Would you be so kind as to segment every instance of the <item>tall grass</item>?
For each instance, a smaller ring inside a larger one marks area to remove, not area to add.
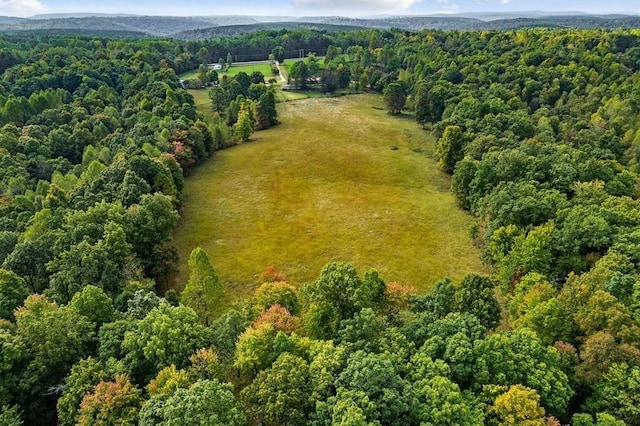
[[[254,141],[219,152],[187,179],[180,222],[174,234],[181,261],[174,287],[179,290],[186,283],[188,272],[186,264],[190,252],[196,245],[206,249],[222,281],[237,296],[245,296],[254,289],[256,276],[269,265],[286,274],[291,283],[301,284],[314,280],[328,261],[350,261],[362,272],[370,268],[376,268],[385,280],[401,282],[425,291],[438,279],[447,276],[458,279],[469,273],[483,271],[478,252],[467,236],[471,218],[457,207],[449,189],[449,177],[438,169],[432,157],[433,142],[430,134],[422,130],[409,118],[391,117],[383,110],[380,97],[371,94],[337,98],[309,99],[279,104],[280,126],[255,134]]]

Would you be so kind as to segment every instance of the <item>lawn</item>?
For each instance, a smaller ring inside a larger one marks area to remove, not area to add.
[[[420,129],[409,117],[391,117],[383,110],[380,96],[360,95],[337,98],[308,99],[279,104],[280,125],[254,135],[254,141],[219,152],[186,180],[180,223],[174,233],[180,259],[179,271],[173,285],[179,291],[188,279],[187,259],[191,250],[198,245],[207,251],[221,280],[236,297],[247,296],[255,287],[256,277],[269,265],[286,274],[290,282],[299,285],[316,279],[323,265],[331,261],[350,261],[362,273],[374,267],[387,282],[394,281],[415,286],[421,291],[427,291],[434,281],[448,275],[458,281],[468,273],[485,271],[468,236],[471,217],[457,207],[449,188],[449,177],[440,171],[432,158],[433,142],[429,133]]]
[[[271,67],[269,63],[258,63],[260,64],[246,65],[232,65],[227,71],[223,73],[219,73],[221,76],[226,74],[230,77],[234,76],[241,72],[244,72],[249,75],[256,71],[260,72],[264,75],[267,80],[271,78],[277,78],[277,75],[273,75],[272,72]]]
[[[219,77],[226,75],[232,77],[236,75],[241,72],[245,72],[246,74],[251,75],[255,71],[259,71],[264,75],[266,80],[269,80],[271,78],[277,78],[277,75],[274,76],[272,73],[270,64],[267,62],[263,63],[256,63],[248,65],[241,65],[241,63],[236,65],[232,65],[226,72],[218,71]],[[198,74],[198,69],[186,72],[179,75],[179,78],[185,80],[189,80],[197,78]]]
[[[188,71],[178,75],[178,78],[182,80],[192,80],[198,77],[198,69],[193,70],[189,71]]]

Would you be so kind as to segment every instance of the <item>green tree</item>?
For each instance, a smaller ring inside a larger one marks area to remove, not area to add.
[[[515,322],[514,325],[527,327],[536,332],[543,344],[550,345],[558,341],[571,341],[575,333],[575,326],[570,314],[562,303],[556,298],[553,298],[539,303],[534,306]]]
[[[541,274],[545,274],[549,272],[553,258],[552,248],[556,231],[555,223],[551,221],[543,225],[533,228],[528,234],[515,236],[513,243],[513,249],[503,258],[498,263],[498,277],[505,291],[510,290],[522,276],[532,272],[536,272]]]
[[[77,311],[79,314],[84,316],[94,323],[99,327],[103,324],[113,321],[115,317],[115,310],[111,298],[101,289],[92,285],[88,285],[79,292],[74,295],[68,306]]]
[[[429,322],[422,322],[420,329],[414,332],[418,339],[417,344],[423,343],[419,352],[433,359],[442,359],[449,365],[453,379],[458,383],[466,387],[473,381],[477,360],[477,354],[475,350],[482,342],[486,335],[486,329],[476,317],[468,313],[455,313],[447,314],[444,318]]]
[[[445,109],[445,103],[451,96],[452,88],[450,82],[439,81],[434,84],[430,84],[424,80],[418,83],[415,93],[415,114],[417,122],[424,125],[427,122],[435,123],[441,120]]]
[[[596,413],[602,412],[606,412],[611,414],[630,425],[637,425],[640,418],[640,367],[636,366],[632,367],[624,363],[613,364],[607,373],[594,385],[594,393],[587,401],[585,405],[589,411]]]
[[[25,365],[17,391],[24,402],[23,408],[28,416],[24,419],[31,423],[37,418],[43,420],[47,419],[53,415],[48,408],[54,399],[48,392],[49,388],[59,384],[78,360],[88,355],[95,340],[95,324],[72,308],[66,307],[59,307],[42,295],[31,295],[25,301],[24,306],[16,310],[17,333],[25,347]]]
[[[207,253],[198,246],[191,252],[188,263],[190,271],[189,279],[181,295],[181,299],[184,304],[190,307],[195,311],[202,322],[207,326],[211,324],[214,319],[220,315],[226,304],[226,295],[223,287],[219,282],[217,275],[214,269],[211,265]]]
[[[176,210],[172,197],[157,192],[153,194],[143,194],[139,204],[130,206],[127,210],[125,224],[127,239],[131,244],[136,255],[142,264],[149,276],[154,277],[171,270],[171,266],[176,257],[174,249],[169,246],[168,252],[165,253],[166,244],[170,244],[172,240],[172,231],[178,220],[179,216]]]
[[[406,100],[406,95],[404,89],[400,83],[391,83],[384,88],[383,95],[383,99],[388,110],[390,114],[399,114],[402,110],[405,104]]]
[[[20,413],[17,406],[2,406],[0,409],[0,425],[5,426],[22,426],[23,424]]]
[[[25,280],[29,286],[31,291],[42,291],[49,286],[49,273],[46,265],[51,261],[53,256],[52,249],[56,239],[53,233],[48,232],[32,241],[23,241],[18,243],[7,257],[2,265],[3,269],[10,270]]]
[[[418,399],[420,402],[420,418],[421,424],[440,425],[480,426],[484,424],[483,420],[484,418],[482,411],[475,406],[469,395],[464,395],[460,390],[457,384],[453,383],[449,379],[439,376],[433,378],[421,380],[414,385]]]
[[[149,184],[132,170],[127,170],[124,177],[120,190],[119,198],[123,205],[128,207],[135,204],[139,204],[143,195],[151,193],[151,188]]]
[[[361,280],[354,267],[347,263],[329,263],[323,267],[320,276],[315,282],[304,287],[303,292],[309,303],[318,305],[331,311],[338,320],[350,318],[364,308],[378,308],[383,301],[386,285],[374,270],[367,272]]]
[[[131,252],[131,246],[127,241],[127,236],[122,226],[114,222],[109,222],[104,225],[102,239],[97,240],[95,244],[91,244],[88,238],[64,251],[48,264],[48,269],[52,272],[51,281],[51,291],[56,301],[63,303],[70,301],[76,292],[88,285],[97,285],[112,297],[120,292],[123,280],[123,272],[124,266]]]
[[[198,78],[201,82],[206,84],[210,82],[208,74],[208,69],[206,65],[207,64],[201,64],[198,69]]]
[[[122,344],[122,349],[125,355],[124,362],[136,376],[148,381],[163,368],[173,364],[180,368],[186,367],[188,363],[188,357],[198,349],[211,346],[211,331],[200,324],[194,311],[184,306],[174,307],[162,302],[158,307],[153,309],[146,317],[138,322],[133,330],[125,332]]]
[[[293,78],[295,82],[295,88],[303,90],[307,88],[307,81],[310,75],[309,68],[305,62],[306,61],[299,61],[294,63],[289,74],[290,78]]]
[[[588,335],[592,335],[599,331],[605,331],[615,336],[622,332],[628,332],[629,328],[634,326],[634,322],[629,313],[628,309],[613,296],[607,292],[598,289],[589,299],[586,304],[579,309],[574,318],[580,329]]]
[[[582,413],[578,413],[573,415],[571,424],[574,426],[625,426],[628,424],[621,420],[618,420],[613,416],[607,413],[597,413],[595,423],[593,418],[590,414]]]
[[[197,380],[222,380],[225,372],[217,354],[214,348],[204,348],[197,350],[194,354],[189,357],[191,364],[187,371],[188,376]]]
[[[222,113],[229,106],[230,100],[227,93],[223,87],[217,85],[208,90],[208,96],[212,103],[212,107],[214,112]]]
[[[127,307],[126,312],[127,316],[138,319],[142,319],[148,315],[151,310],[159,306],[162,300],[161,298],[156,295],[154,291],[148,290],[143,288],[135,291],[132,297],[128,298],[126,302]]]
[[[275,105],[275,96],[272,90],[268,90],[259,97],[258,102],[254,103],[254,114],[256,121],[256,126],[258,130],[265,129],[278,124],[277,113]]]
[[[499,304],[494,295],[493,284],[489,278],[477,275],[468,275],[462,281],[456,291],[454,301],[454,305],[458,311],[467,312],[477,317],[484,326],[488,329],[493,329],[499,324],[501,316]]]
[[[311,396],[311,384],[309,378],[309,368],[307,363],[303,358],[287,353],[280,355],[270,368],[260,372],[250,385],[245,388],[240,395],[242,399],[248,407],[248,413],[254,423],[267,425],[298,425],[305,424],[313,408]]]
[[[331,424],[338,425],[363,426],[373,426],[375,423],[367,421],[366,417],[363,411],[353,399],[349,398],[340,399],[332,408],[333,408],[331,415]]]
[[[438,317],[444,317],[455,309],[455,299],[456,289],[450,278],[445,278],[436,282],[431,289],[429,293],[423,296],[417,295],[411,295],[411,310],[415,312],[432,312]]]
[[[333,45],[329,45],[326,52],[325,57],[325,63],[329,62],[333,60],[340,54],[341,50],[341,49]]]
[[[336,341],[349,352],[353,352],[357,350],[363,350],[367,352],[379,352],[383,343],[383,335],[387,325],[385,318],[377,318],[375,312],[370,308],[366,308],[355,314],[353,318],[341,320]]]
[[[419,405],[415,392],[409,383],[401,377],[397,368],[397,361],[391,354],[368,354],[362,351],[354,352],[349,358],[346,367],[340,374],[336,382],[336,396],[329,398],[328,405],[324,409],[331,413],[336,411],[335,407],[343,401],[351,401],[355,403],[365,416],[366,420],[375,424],[383,424],[406,425],[416,424],[419,413]]]
[[[433,120],[429,110],[429,90],[427,82],[423,81],[418,82],[414,91],[415,105],[415,118],[418,123],[424,125],[428,121]]]
[[[271,54],[272,53],[274,58],[277,62],[282,63],[285,59],[285,53],[286,53],[283,47],[281,46],[277,46],[272,50]]]
[[[249,108],[249,103],[243,102],[238,115],[238,119],[233,128],[234,134],[238,140],[246,143],[254,132],[254,124],[250,109]]]
[[[454,170],[456,165],[463,157],[463,144],[464,142],[462,130],[459,126],[447,126],[442,136],[438,142],[436,149],[436,154],[439,159],[439,164],[443,170],[451,174]]]
[[[568,403],[573,394],[567,375],[560,369],[560,357],[555,348],[543,346],[534,332],[527,329],[517,329],[504,334],[494,334],[475,345],[474,351],[477,355],[475,366],[474,379],[476,385],[491,384],[507,386],[519,384],[535,390],[540,396],[542,405],[550,413],[557,416],[564,414]]]
[[[215,426],[242,426],[246,424],[245,414],[235,405],[232,384],[222,383],[216,380],[203,380],[195,383],[188,388],[180,388],[162,404],[161,415],[162,421],[155,424],[162,425],[188,426],[196,424]],[[141,415],[140,424],[148,424]]]
[[[12,320],[14,310],[21,305],[30,293],[24,281],[13,272],[2,269],[0,269],[0,319],[5,319]]]
[[[256,83],[252,82],[248,89],[247,96],[249,100],[257,101],[266,93],[268,89],[264,83],[265,82]],[[261,72],[259,76],[262,76]]]
[[[322,92],[327,93],[332,93],[336,91],[339,87],[339,77],[337,71],[334,67],[329,67],[331,68],[326,68],[322,71],[320,79],[321,81],[321,88]]]
[[[24,361],[27,356],[26,349],[20,336],[16,336],[15,327],[7,327],[0,322],[0,353],[2,353],[2,357],[0,357],[0,408],[14,400],[16,391],[20,380],[20,374]]]
[[[242,371],[249,373],[255,374],[271,365],[273,361],[277,358],[281,351],[285,351],[291,345],[285,333],[279,333],[272,324],[264,323],[257,327],[250,327],[238,337],[233,365]],[[278,337],[277,344],[285,345],[281,347],[276,347],[276,338]]]
[[[213,322],[211,326],[213,334],[213,341],[218,353],[226,363],[232,359],[236,349],[236,344],[240,335],[245,331],[249,324],[246,316],[236,310],[230,310]]]

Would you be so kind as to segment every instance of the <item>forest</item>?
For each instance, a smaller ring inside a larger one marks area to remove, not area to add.
[[[640,119],[640,32],[634,30],[523,29],[506,31],[410,31],[365,29],[350,31],[279,30],[199,41],[33,34],[3,35],[0,44],[0,425],[306,425],[640,425]],[[439,166],[452,176],[452,190],[461,206],[476,218],[470,232],[492,274],[486,276],[471,274],[455,283],[445,276],[420,295],[407,283],[388,282],[374,270],[358,271],[347,261],[327,263],[313,282],[293,286],[280,271],[266,264],[252,297],[238,302],[223,286],[206,252],[195,246],[189,258],[189,279],[180,295],[166,286],[177,259],[171,233],[178,221],[185,176],[218,151],[249,139],[255,130],[278,124],[273,88],[264,85],[264,76],[244,74],[221,78],[206,71],[214,114],[203,115],[176,75],[234,55],[280,55],[301,49],[326,52],[326,57],[293,65],[292,83],[301,89],[318,81],[322,92],[341,90],[380,92],[391,114],[413,115],[417,127],[434,133]]]

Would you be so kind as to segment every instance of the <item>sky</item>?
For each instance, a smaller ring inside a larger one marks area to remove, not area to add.
[[[576,11],[591,13],[640,13],[640,1],[636,0],[449,0],[230,0],[172,0],[110,0],[106,1],[70,0],[0,0],[0,15],[13,16],[29,16],[45,13],[66,13],[79,12],[102,13],[119,13],[153,15],[254,15],[285,16],[336,15],[365,17],[386,14],[428,14],[435,13],[541,11],[547,12]]]

